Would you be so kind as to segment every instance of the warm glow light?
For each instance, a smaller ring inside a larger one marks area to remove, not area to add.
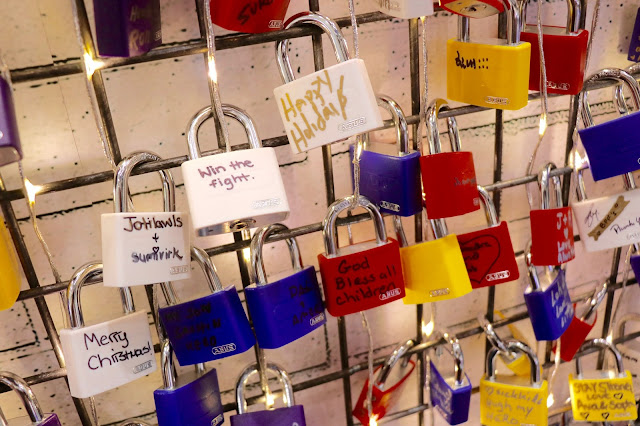
[[[574,170],[580,170],[582,169],[584,164],[587,163],[587,157],[583,158],[580,154],[577,149],[574,149],[573,155],[571,160],[573,161],[573,164],[569,164],[573,166]]]
[[[30,205],[33,205],[35,202],[36,195],[42,190],[42,186],[38,185],[34,185],[30,182],[28,178],[24,178],[24,185],[26,189],[27,195],[28,200]]]
[[[85,64],[87,76],[90,78],[92,77],[95,71],[104,67],[104,63],[100,61],[94,60],[91,55],[87,52],[85,52],[83,56]]]
[[[371,417],[369,421],[369,426],[378,426],[377,420],[379,416],[375,415]]]
[[[243,258],[247,264],[250,263],[251,259],[251,254],[250,249],[251,248],[247,247],[242,250],[243,256]]]
[[[430,322],[426,324],[423,321],[422,324],[422,332],[426,337],[430,337],[433,333],[434,331],[435,325],[433,321],[430,321]]]
[[[552,407],[555,401],[552,393],[551,392],[548,396],[547,401],[547,406],[548,408]]]
[[[539,136],[542,138],[544,135],[548,126],[547,125],[547,117],[546,113],[542,113],[540,117],[539,130]]]
[[[209,76],[211,80],[215,83],[219,82],[218,81],[218,78],[215,60],[215,58],[211,57],[208,62]]]
[[[274,406],[275,402],[275,397],[271,392],[267,392],[267,393],[265,396],[265,404],[267,408],[267,409],[271,409]]]

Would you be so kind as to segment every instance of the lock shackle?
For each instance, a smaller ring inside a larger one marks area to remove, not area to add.
[[[586,88],[591,83],[606,80],[614,80],[620,82],[629,89],[636,110],[640,111],[640,86],[634,77],[626,71],[618,68],[606,68],[597,72],[586,79],[584,83]],[[581,117],[585,128],[593,126],[594,122],[590,107],[588,100],[588,91],[584,90],[580,94],[582,102],[582,106],[580,110]]]
[[[582,201],[587,200],[588,197],[586,191],[586,187],[584,181],[584,170],[590,167],[585,165],[576,171],[577,180],[576,189],[577,200]],[[626,191],[632,190],[637,188],[636,182],[632,172],[629,172],[622,175],[621,176],[624,182],[624,186]],[[632,245],[637,246],[637,244],[635,243]]]
[[[206,251],[198,247],[191,246],[191,259],[199,265],[204,273],[209,287],[212,293],[216,293],[224,291],[224,288],[217,272],[217,270],[210,257],[206,252]]]
[[[440,133],[438,129],[438,116],[441,111],[451,110],[446,100],[438,98],[431,102],[426,111],[427,121],[426,119],[428,141],[429,143],[429,154],[442,153],[442,146],[440,138]],[[461,151],[461,143],[456,117],[447,117],[447,128],[452,151],[457,152]]]
[[[201,126],[206,120],[213,117],[211,106],[206,106],[196,113],[190,121],[186,131],[187,135],[188,155],[189,160],[197,159],[202,157],[202,153],[198,141],[198,133]],[[242,109],[232,105],[226,104],[222,104],[223,115],[237,121],[241,124],[245,131],[251,149],[257,149],[262,148],[262,142],[258,135],[253,119],[249,116],[247,112]]]
[[[568,10],[566,28],[566,34],[574,34],[585,28],[585,21],[587,20],[582,19],[583,12],[586,13],[586,0],[566,0]],[[530,0],[523,0],[520,4],[522,26],[521,28],[523,32],[526,26],[526,7]]]
[[[520,43],[520,35],[524,20],[523,19],[523,11],[524,7],[523,3],[518,4],[518,0],[501,0],[505,8],[507,15],[507,45],[516,45]],[[459,15],[458,18],[458,41],[469,42],[470,40],[470,18],[465,16]]]
[[[344,62],[350,59],[347,43],[337,23],[330,18],[320,13],[306,11],[297,14],[289,18],[283,26],[283,30],[306,25],[313,25],[320,28],[328,36],[335,53],[338,63]],[[284,84],[292,82],[295,78],[289,57],[289,38],[276,42],[276,58],[281,77]]]
[[[493,326],[487,319],[484,315],[479,315],[477,319],[480,325],[483,329],[487,340],[491,343],[492,347],[496,348],[502,355],[508,358],[510,362],[515,361],[518,355],[514,352],[509,350],[504,340],[501,339],[494,330]]]
[[[605,339],[599,338],[595,338],[597,339],[588,340],[583,343],[577,353],[575,357],[576,363],[576,368],[575,372],[578,377],[582,376],[581,364],[580,359],[580,353],[586,350],[593,348],[598,348],[611,351],[614,355],[618,376],[623,376],[625,373],[622,355],[616,347]]]
[[[553,162],[549,162],[542,168],[538,174],[538,183],[541,195],[541,209],[546,210],[551,208],[551,183],[553,183],[555,192],[556,206],[558,208],[563,207],[562,194],[562,184],[559,176],[551,176],[551,171],[557,167]]]
[[[442,348],[453,357],[454,361],[454,374],[455,386],[463,386],[465,377],[464,370],[464,355],[461,348],[458,338],[454,335],[445,332],[442,336],[445,342],[446,346]]]
[[[128,419],[119,424],[118,426],[152,426],[152,425],[139,419]]]
[[[406,247],[409,245],[403,226],[400,216],[394,215],[392,220],[393,222],[395,234],[400,247]]]
[[[251,239],[250,248],[250,255],[254,282],[259,286],[268,284],[267,276],[264,264],[263,253],[263,249],[268,236],[277,233],[289,231],[288,227],[281,223],[277,223],[265,226],[258,230]],[[293,237],[285,240],[288,246],[292,267],[296,271],[300,271],[303,267],[302,260],[297,240]]]
[[[580,319],[585,322],[589,321],[594,314],[596,313],[598,308],[605,298],[608,293],[608,282],[604,281],[600,286],[596,288],[592,294],[585,302],[585,306],[587,310],[582,314]]]
[[[246,367],[239,376],[236,383],[236,401],[238,414],[245,414],[248,408],[245,396],[245,390],[251,375],[259,373],[259,368],[257,362]],[[280,382],[282,387],[283,399],[287,407],[292,407],[295,405],[295,401],[292,382],[288,373],[281,367],[274,363],[267,363],[266,370],[274,373]]]
[[[538,358],[532,349],[524,343],[516,340],[509,340],[505,342],[506,346],[509,351],[522,353],[528,357],[530,364],[530,381],[532,386],[539,387],[542,385],[542,380]],[[496,356],[501,352],[497,347],[492,347],[487,355],[485,367],[485,373],[488,380],[495,381],[496,377],[495,375],[496,367]]]
[[[429,222],[433,232],[435,239],[443,238],[449,234],[445,219],[430,219]]]
[[[413,340],[409,339],[399,346],[395,348],[393,352],[386,358],[384,363],[381,368],[375,381],[376,386],[382,390],[384,389],[387,380],[392,370],[400,360],[404,358],[402,365],[404,367],[408,363],[409,357],[405,358],[405,354],[415,346],[416,342]]]
[[[630,313],[621,317],[614,325],[614,329],[616,332],[615,339],[622,337],[625,333],[625,327],[626,323],[631,322],[640,322],[640,314]]]
[[[491,226],[495,226],[499,225],[499,221],[496,208],[493,199],[486,189],[482,186],[479,185],[477,186],[481,201],[484,209],[488,224]]]
[[[354,206],[354,196],[353,195],[340,199],[336,200],[329,208],[323,222],[323,233],[326,256],[336,256],[338,251],[337,236],[337,219],[340,213]],[[354,207],[363,207],[369,214],[374,224],[377,245],[379,246],[387,242],[385,223],[380,212],[374,204],[364,196],[360,195]]]
[[[448,229],[446,224],[445,219],[430,219],[429,222],[435,239],[443,238],[448,235]],[[393,223],[396,236],[398,242],[400,247],[406,247],[409,245],[401,220],[401,216],[393,216]]]
[[[161,369],[164,389],[170,390],[176,388],[177,378],[176,370],[173,361],[173,357],[174,351],[169,339],[165,339],[162,343],[160,354],[161,364]],[[206,372],[206,368],[204,363],[195,364],[196,373],[200,376]],[[134,425],[138,423],[130,423]]]
[[[618,110],[621,115],[629,114],[629,110],[624,97],[624,85],[619,84],[614,87],[614,105],[616,105]],[[636,63],[624,69],[630,74],[640,73],[640,63]]]
[[[0,371],[0,382],[18,394],[23,404],[32,423],[41,423],[44,419],[43,411],[34,393],[25,380],[11,372],[5,371]],[[4,416],[0,410],[0,417]]]
[[[409,136],[408,124],[404,113],[398,103],[390,97],[379,93],[376,97],[378,106],[386,110],[391,116],[395,126],[398,151],[400,155],[405,154],[409,154],[411,151]]]

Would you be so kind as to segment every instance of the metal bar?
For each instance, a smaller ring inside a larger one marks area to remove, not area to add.
[[[602,329],[602,337],[606,338],[610,328],[613,315],[613,305],[615,297],[614,292],[607,292],[607,296],[604,319]],[[612,257],[612,263],[610,275],[608,281],[610,283],[616,283],[621,256],[622,248],[616,248]],[[597,369],[601,369],[604,363],[605,356],[604,352],[601,352],[598,357]]]
[[[578,101],[579,95],[570,96],[570,101],[568,121],[567,135],[565,153],[565,166],[569,166],[570,157],[573,146],[573,137],[576,125],[577,125],[578,107]],[[568,206],[570,197],[571,179],[564,179],[562,188],[563,192],[563,205]]]

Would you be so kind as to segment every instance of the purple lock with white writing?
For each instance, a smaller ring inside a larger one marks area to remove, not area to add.
[[[634,27],[631,39],[630,44],[628,55],[628,60],[635,62],[640,62],[640,7],[637,13]]]
[[[23,155],[20,141],[11,85],[9,78],[8,72],[3,72],[0,76],[0,167],[21,160]],[[4,67],[4,63],[0,60],[0,67]]]

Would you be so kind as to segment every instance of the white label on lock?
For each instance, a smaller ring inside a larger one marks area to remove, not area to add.
[[[422,16],[428,16],[433,15],[434,11],[433,6],[433,2],[422,0],[373,0],[374,4],[377,6],[378,10],[390,16],[407,19],[418,18]]]
[[[585,246],[586,250],[591,252],[624,246],[640,242],[640,190],[632,190],[621,194],[573,203],[572,206],[578,227],[580,236]]]
[[[59,332],[63,352],[67,366],[67,373],[71,396],[78,398],[87,398],[133,381],[155,371],[157,366],[146,312],[140,311],[103,323],[76,329],[64,329]]]
[[[123,213],[103,214],[101,219],[102,237],[103,281],[105,286],[119,287],[150,284],[187,279],[191,277],[190,260],[190,234],[188,214],[179,212],[133,212]]]
[[[274,93],[290,145],[293,153],[298,153],[335,142],[382,127],[383,122],[364,62],[360,59],[351,59],[300,78],[274,89]]]

